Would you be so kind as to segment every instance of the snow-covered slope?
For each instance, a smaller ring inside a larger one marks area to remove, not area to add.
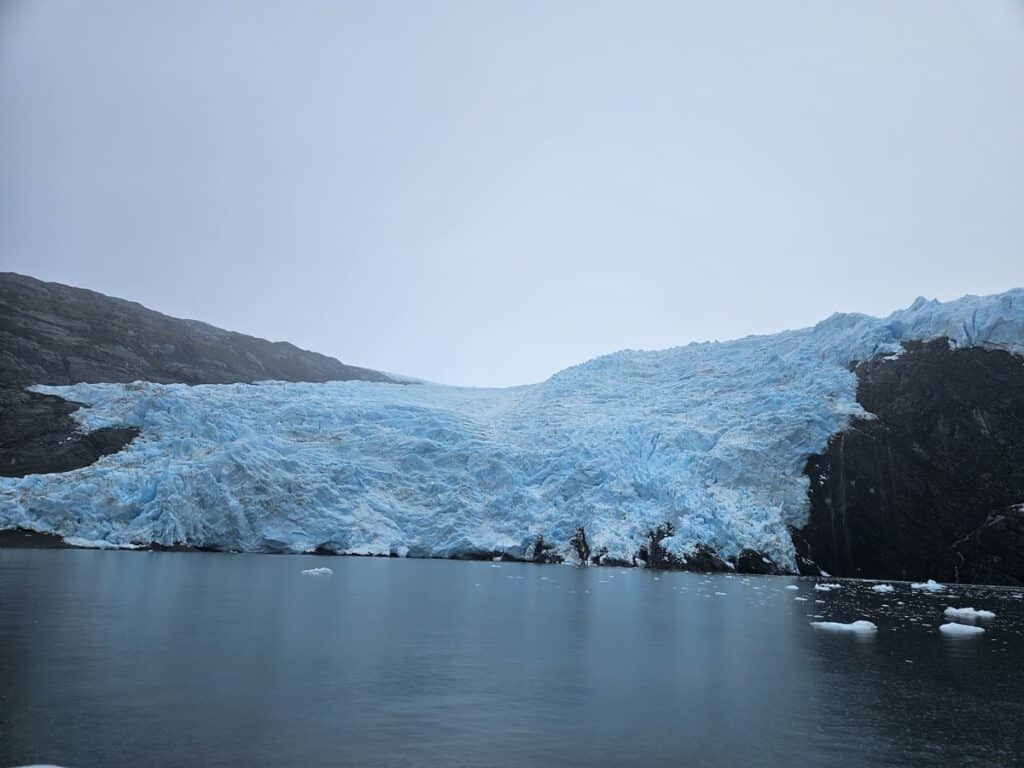
[[[569,558],[569,537],[582,525],[592,546],[629,560],[651,528],[668,521],[676,533],[662,545],[679,555],[704,542],[726,557],[750,546],[793,568],[793,549],[785,524],[802,525],[807,513],[805,461],[860,410],[849,362],[899,352],[901,340],[949,337],[953,343],[1024,352],[1024,289],[996,296],[966,298],[945,304],[921,300],[885,319],[837,314],[813,328],[722,343],[703,343],[657,352],[622,351],[568,369],[537,385],[506,389],[468,389],[427,384],[398,386],[355,381],[320,384],[267,383],[258,385],[92,384],[38,389],[92,405],[75,413],[86,430],[115,425],[138,426],[142,435],[122,451],[75,472],[0,480],[0,528],[16,526],[59,533],[73,543],[190,545],[256,551],[306,551],[321,547],[339,552],[445,556],[503,550],[520,556],[539,535]]]

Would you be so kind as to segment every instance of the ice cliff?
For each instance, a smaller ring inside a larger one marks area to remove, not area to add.
[[[121,451],[74,472],[0,479],[0,525],[57,533],[72,543],[123,546],[154,543],[249,551],[327,551],[420,556],[459,556],[500,552],[523,556],[540,536],[571,561],[570,538],[582,526],[592,549],[629,561],[654,527],[670,522],[675,532],[661,546],[681,557],[705,543],[725,558],[750,547],[793,569],[795,556],[786,525],[802,526],[808,510],[805,462],[855,415],[865,415],[857,402],[851,362],[900,352],[900,341],[948,337],[951,344],[1024,352],[1024,289],[944,303],[922,300],[883,319],[860,315],[835,315],[812,328],[721,343],[699,343],[662,351],[621,351],[562,371],[541,384],[507,389],[472,389],[423,384],[401,386],[360,381],[313,384],[268,382],[255,385],[97,384],[35,388],[92,406],[74,413],[84,430],[135,426],[141,435]]]

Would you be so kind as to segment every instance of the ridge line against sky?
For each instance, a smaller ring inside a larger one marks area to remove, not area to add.
[[[883,316],[922,295],[943,300],[996,293],[1024,283],[1024,217],[1019,215],[1024,157],[1024,11],[1019,4],[867,0],[850,7],[789,2],[760,5],[648,2],[575,4],[369,3],[297,6],[267,2],[204,4],[103,0],[80,6],[13,1],[0,9],[0,268],[130,299],[160,312],[318,351],[347,363],[456,385],[522,385],[618,348],[657,349],[809,326],[838,311]]]
[[[1024,286],[1009,286],[1004,289],[986,294],[968,293],[949,298],[918,296],[904,305],[879,313],[836,310],[805,325],[762,331],[725,338],[693,339],[658,348],[625,347],[606,350],[585,359],[572,362],[536,381],[499,385],[448,384],[431,380],[409,372],[377,369],[381,372],[401,380],[457,387],[482,388],[514,388],[541,383],[557,373],[584,365],[596,359],[622,352],[660,352],[693,344],[727,344],[753,338],[776,336],[811,329],[834,316],[848,315],[865,317],[876,320],[884,320],[901,311],[909,309],[920,301],[932,302],[936,301],[943,304],[974,298],[984,298],[1005,294],[1015,290],[1024,290]],[[130,297],[107,294],[87,286],[67,286],[98,292],[107,297],[139,304],[143,309],[153,311],[176,320],[209,324],[200,318],[175,316],[156,307],[149,306]],[[320,350],[304,348],[285,338],[257,337],[272,343],[287,342],[304,351],[323,354]],[[253,336],[252,334],[238,329],[215,326],[224,331]],[[339,357],[337,361],[347,365],[356,365]],[[59,280],[47,281],[64,285]],[[37,279],[44,279],[33,275],[27,276]]]

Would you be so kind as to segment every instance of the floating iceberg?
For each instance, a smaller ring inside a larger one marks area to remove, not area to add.
[[[977,620],[990,620],[995,618],[995,613],[987,610],[976,610],[972,607],[959,608],[947,607],[944,612],[944,616],[951,619],[972,621]]]
[[[822,591],[827,592],[839,589],[841,588],[841,585],[836,583],[818,583],[813,586],[816,591]]]
[[[791,584],[786,586],[785,589],[790,590],[799,590],[799,586]]]
[[[915,582],[911,584],[911,588],[915,590],[920,590],[932,592],[938,592],[943,591],[945,587],[931,579],[929,579],[925,582]]]
[[[258,385],[100,384],[35,388],[89,405],[73,414],[86,431],[116,425],[137,427],[141,435],[121,451],[71,473],[0,479],[0,528],[19,527],[112,546],[179,545],[244,551],[311,552],[423,556],[523,556],[536,548],[572,560],[574,533],[583,528],[588,548],[628,563],[658,525],[672,526],[660,547],[682,559],[704,544],[725,559],[750,547],[792,572],[797,566],[787,526],[803,527],[808,514],[806,461],[854,416],[867,416],[857,402],[851,362],[900,351],[900,341],[948,336],[952,342],[1024,352],[1024,289],[997,296],[968,297],[946,304],[922,300],[884,319],[854,314],[834,315],[812,328],[721,343],[698,343],[662,351],[622,351],[564,370],[541,384],[504,389],[473,389],[424,384],[397,385],[356,381],[315,384],[266,382]]]
[[[940,632],[947,635],[964,637],[973,636],[977,636],[982,634],[986,631],[981,627],[957,623],[944,623],[939,628]]]
[[[894,588],[888,584],[877,584],[871,587],[872,591],[880,593],[890,593],[894,592]]]
[[[824,621],[820,621],[810,622],[815,629],[832,632],[842,632],[864,634],[869,634],[877,631],[877,626],[872,622],[865,620],[859,620],[848,623],[844,623]]]
[[[300,571],[302,575],[315,576],[328,576],[333,575],[333,569],[326,567],[319,567]]]

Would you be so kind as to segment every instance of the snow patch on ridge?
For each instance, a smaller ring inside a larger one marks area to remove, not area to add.
[[[702,542],[726,558],[750,547],[792,570],[796,563],[786,525],[804,525],[807,511],[805,462],[854,416],[867,416],[856,401],[851,361],[900,352],[900,341],[950,336],[951,342],[1024,352],[1024,290],[991,297],[969,297],[946,304],[921,300],[885,319],[838,314],[812,328],[724,343],[702,343],[656,352],[622,351],[567,369],[540,384],[506,389],[473,389],[424,384],[401,386],[356,381],[321,384],[281,383],[189,386],[177,384],[80,385],[37,389],[91,405],[73,414],[86,430],[122,425],[138,427],[142,434],[123,450],[70,473],[0,479],[0,527],[23,527],[119,548],[152,542],[247,551],[309,552],[318,548],[345,553],[446,556],[503,552],[523,556],[539,535],[567,560],[574,557],[568,540],[582,526],[592,549],[629,562],[654,526],[671,522],[675,534],[660,543],[669,553],[683,558]]]

